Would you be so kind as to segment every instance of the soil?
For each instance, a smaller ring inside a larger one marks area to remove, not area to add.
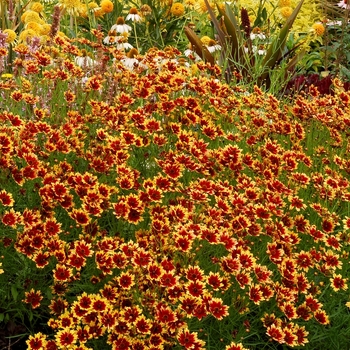
[[[0,350],[23,350],[27,349],[26,340],[28,337],[28,330],[22,325],[17,324],[13,321],[10,321],[6,324],[0,323]]]

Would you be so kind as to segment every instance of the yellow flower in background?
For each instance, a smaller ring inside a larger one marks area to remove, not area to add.
[[[84,10],[85,5],[79,0],[59,0],[58,5],[63,9],[70,15],[74,16],[78,16],[85,11]]]
[[[201,40],[202,44],[206,45],[207,46],[208,46],[212,39],[211,38],[207,36],[203,36],[200,40]]]
[[[26,43],[27,39],[30,39],[34,37],[38,37],[39,35],[34,30],[30,29],[25,29],[20,33],[19,38],[20,41]]]
[[[40,18],[40,17],[38,12],[30,10],[24,12],[22,16],[21,17],[21,21],[26,24],[29,22],[36,22],[40,24],[46,23]]]
[[[102,10],[103,11],[105,12],[103,13],[110,13],[112,12],[114,7],[113,3],[109,0],[102,0],[100,4],[100,6]]]
[[[26,29],[30,29],[34,31],[38,34],[40,35],[42,31],[42,27],[39,23],[35,22],[31,21],[33,22],[28,22],[26,25]]]
[[[51,30],[51,25],[49,24],[45,24],[41,26],[41,33],[39,34],[44,35],[49,35],[49,34]]]
[[[16,32],[10,29],[5,29],[3,32],[7,34],[6,42],[9,43],[13,43],[17,37],[17,36]]]
[[[280,13],[283,18],[286,18],[290,17],[291,13],[292,15],[293,9],[291,7],[285,6],[287,7],[283,7],[280,9]]]
[[[4,272],[4,271],[1,267],[2,267],[2,263],[0,263],[0,275],[1,274],[5,273]]]
[[[317,36],[322,36],[324,34],[325,30],[325,28],[323,24],[318,22],[318,23],[313,24],[312,29],[313,29]]]
[[[176,2],[178,3],[174,3],[171,8],[170,11],[173,16],[179,17],[183,15],[185,11],[185,10],[184,6],[180,3]]]
[[[291,0],[279,0],[278,5],[280,7],[291,7]]]
[[[40,2],[33,2],[31,6],[31,10],[37,12],[37,13],[41,13],[43,11],[44,7]]]

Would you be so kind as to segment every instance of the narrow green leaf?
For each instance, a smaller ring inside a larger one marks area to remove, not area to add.
[[[17,301],[18,294],[18,290],[17,290],[16,286],[12,285],[11,288],[11,293],[14,300],[15,301]]]
[[[187,26],[183,29],[188,39],[192,45],[193,49],[203,60],[212,64],[216,63],[215,62],[213,55],[209,52],[207,48],[204,46],[199,38],[192,29]]]
[[[279,35],[275,39],[269,46],[269,47],[262,63],[264,69],[264,73],[259,77],[258,81],[258,85],[260,85],[267,80],[269,75],[269,71],[275,66],[277,62],[282,56],[282,51],[287,39],[288,34],[300,10],[304,0],[301,0],[291,15],[287,20],[285,24],[280,31]]]
[[[282,54],[282,50],[286,42],[287,37],[292,26],[300,10],[304,0],[301,0],[282,28],[279,34],[274,41],[270,44],[265,57],[262,63],[262,65],[268,68],[272,68],[276,63]]]
[[[5,316],[5,314],[4,313],[0,313],[0,322],[2,322],[4,320]]]

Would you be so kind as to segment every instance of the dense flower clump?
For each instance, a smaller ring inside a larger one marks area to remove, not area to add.
[[[284,105],[275,97],[255,88],[253,93],[222,83],[220,67],[183,59],[174,47],[163,51],[153,49],[143,56],[126,57],[118,50],[102,44],[103,35],[95,30],[96,41],[81,40],[73,41],[58,35],[50,47],[18,46],[13,67],[15,76],[4,77],[0,85],[0,168],[2,183],[0,194],[1,244],[3,277],[14,281],[20,275],[10,267],[17,258],[33,274],[26,279],[21,301],[32,314],[40,310],[50,331],[32,334],[27,341],[28,349],[87,349],[96,346],[117,349],[166,349],[176,345],[186,349],[204,349],[211,344],[221,349],[240,349],[256,342],[287,344],[292,347],[308,344],[316,328],[332,325],[331,296],[339,294],[340,307],[346,315],[346,301],[350,216],[348,211],[350,198],[349,94],[338,81],[334,81],[334,96],[323,96],[311,85],[308,96],[299,95],[290,105]],[[90,46],[96,53],[89,64],[77,62],[76,57],[87,57],[80,45]],[[210,330],[217,329],[222,322],[226,324],[227,334],[207,336]]]

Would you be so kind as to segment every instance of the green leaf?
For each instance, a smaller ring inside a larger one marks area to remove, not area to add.
[[[11,293],[14,300],[15,301],[17,301],[18,295],[18,291],[16,287],[17,286],[12,285],[11,288]]]
[[[0,313],[0,322],[2,322],[4,320],[5,316],[5,314],[4,313]]]
[[[214,64],[215,62],[214,58],[205,46],[204,46],[199,38],[192,29],[187,26],[183,29],[188,39],[192,45],[194,51],[204,60],[209,63]]]
[[[279,35],[275,39],[269,46],[265,57],[262,63],[263,67],[265,67],[265,72],[261,75],[260,80],[260,84],[267,79],[269,74],[269,70],[273,68],[278,60],[282,57],[282,51],[287,39],[290,30],[300,10],[304,0],[301,0],[294,10],[293,12],[287,20],[285,24],[280,31]]]

